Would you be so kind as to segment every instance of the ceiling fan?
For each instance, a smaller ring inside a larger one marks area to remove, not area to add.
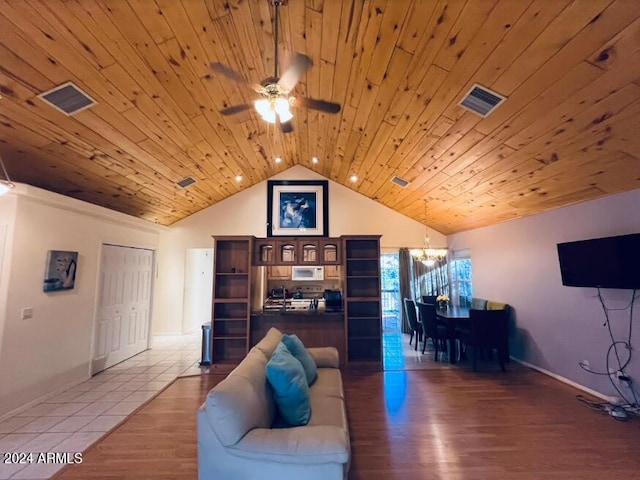
[[[226,65],[216,62],[211,64],[212,70],[238,83],[247,85],[261,96],[253,105],[264,120],[270,123],[278,123],[285,134],[294,131],[290,120],[294,117],[290,110],[290,106],[301,106],[327,113],[337,114],[341,109],[341,104],[307,97],[296,97],[289,95],[300,79],[313,64],[308,56],[298,53],[294,55],[288,67],[279,78],[278,71],[278,60],[279,6],[286,4],[286,0],[268,0],[274,4],[274,75],[263,80],[260,85],[247,82],[242,75]],[[251,108],[252,104],[241,104],[224,108],[219,112],[223,115],[232,115]]]

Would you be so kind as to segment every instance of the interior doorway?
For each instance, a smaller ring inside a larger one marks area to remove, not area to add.
[[[183,333],[189,333],[200,329],[203,323],[211,322],[213,281],[213,248],[195,248],[186,250],[186,253],[182,330]]]

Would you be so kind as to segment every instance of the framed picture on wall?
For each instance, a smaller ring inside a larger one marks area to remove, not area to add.
[[[328,180],[302,180],[298,181],[292,180],[269,180],[268,185],[267,210],[267,237],[286,236],[311,236],[324,237],[328,236]]]
[[[47,292],[63,290],[70,290],[75,287],[76,271],[77,273],[78,252],[50,250],[48,252],[43,287],[43,291]]]

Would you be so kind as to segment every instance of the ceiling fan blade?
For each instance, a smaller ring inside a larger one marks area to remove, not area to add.
[[[289,91],[293,89],[300,79],[313,64],[311,60],[308,56],[298,53],[293,58],[289,66],[279,79],[278,84],[285,89]]]
[[[308,108],[328,113],[334,114],[340,112],[341,108],[340,104],[317,99],[310,98],[306,97],[296,97],[296,105],[306,106]]]
[[[238,83],[248,85],[255,91],[259,93],[261,86],[257,84],[248,82],[240,73],[234,70],[228,66],[219,62],[215,62],[210,65],[213,71],[222,75]]]
[[[239,73],[229,67],[228,66],[218,62],[213,62],[215,63],[211,63],[211,67],[214,72],[219,73],[239,83],[247,83],[246,79]]]
[[[291,121],[287,121],[289,122],[279,122],[280,128],[283,133],[289,133],[293,132],[293,127]]]
[[[220,110],[221,115],[229,115],[236,114],[251,108],[253,106],[249,104],[241,104],[233,106]]]
[[[287,122],[282,122],[281,119],[280,115],[276,113],[276,122],[283,133],[289,133],[293,132],[293,127],[290,118]]]

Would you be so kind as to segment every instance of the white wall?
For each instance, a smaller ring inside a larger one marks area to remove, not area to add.
[[[471,248],[474,296],[508,303],[516,309],[516,331],[511,343],[513,356],[606,395],[618,395],[606,378],[585,373],[578,365],[578,361],[589,360],[592,369],[605,371],[606,352],[611,342],[604,324],[604,315],[594,288],[562,287],[556,244],[562,242],[634,233],[640,232],[640,189],[520,219],[449,236],[449,246],[453,249]],[[633,291],[604,289],[603,294],[607,307],[620,309],[629,303]],[[610,312],[612,325],[617,339],[625,338],[628,327],[629,310]],[[640,346],[640,306],[637,301],[632,342],[636,349]],[[636,382],[640,382],[640,357],[636,352],[628,371]],[[626,358],[627,353],[622,347],[621,356]]]
[[[4,238],[0,242],[0,248],[3,248],[0,252],[0,347],[1,349],[3,339],[4,327],[6,319],[6,312],[9,284],[9,275],[11,263],[11,256],[13,241],[13,237],[17,207],[17,197],[13,195],[0,196],[0,227],[3,231],[2,234]],[[2,385],[0,376],[0,392],[2,392]]]
[[[2,327],[0,349],[0,416],[24,404],[65,386],[89,378],[101,243],[108,243],[157,249],[160,226],[86,203],[32,187],[20,185],[13,192],[0,200],[0,213],[4,213],[3,205],[15,203],[16,209],[13,220],[11,245],[4,257],[10,259],[10,269],[3,271],[1,294],[6,288],[7,296],[4,322],[0,323]],[[79,251],[79,256],[74,290],[44,293],[42,289],[47,250]],[[21,320],[20,315],[23,307],[34,307],[33,319]]]
[[[158,285],[155,305],[156,317],[154,324],[154,333],[171,334],[182,333],[183,328],[192,328],[198,325],[182,326],[182,294],[184,286],[185,251],[190,248],[210,248],[213,244],[212,235],[253,235],[259,237],[266,237],[267,182],[264,181],[174,224],[161,234]],[[329,236],[351,234],[382,234],[381,247],[422,247],[425,229],[423,225],[333,181],[329,181]],[[272,179],[322,180],[326,178],[302,166],[294,166]],[[434,246],[446,246],[446,237],[430,228],[429,232]]]
[[[186,253],[183,304],[183,313],[182,317],[183,325],[183,331],[188,332],[198,327],[203,323],[209,321],[211,316],[211,293],[213,289],[213,248],[206,249],[188,249]]]

